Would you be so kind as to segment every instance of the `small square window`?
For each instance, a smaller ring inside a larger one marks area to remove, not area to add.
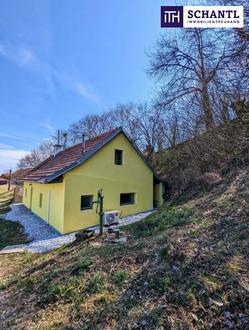
[[[115,149],[115,165],[123,165],[123,152],[124,151],[120,150]]]
[[[92,207],[93,199],[93,195],[84,195],[82,196],[81,197],[81,210],[83,210],[92,209],[93,205]]]
[[[134,204],[135,202],[135,193],[121,193],[120,196],[120,203],[121,207],[123,205],[127,205]]]
[[[39,195],[39,207],[42,208],[42,205],[43,195],[41,192]]]

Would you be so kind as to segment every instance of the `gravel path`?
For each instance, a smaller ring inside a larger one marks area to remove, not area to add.
[[[0,254],[17,253],[23,252],[40,253],[45,253],[62,246],[65,244],[69,244],[75,240],[75,233],[70,233],[72,234],[62,235],[59,237],[34,241],[30,243],[26,244],[15,245],[11,246],[7,246],[1,250],[0,249]]]
[[[49,225],[42,219],[33,213],[22,204],[13,204],[11,207],[11,211],[7,213],[4,217],[7,220],[15,222],[19,222],[24,228],[27,235],[30,240],[35,241],[54,238],[58,237],[62,235]]]
[[[154,212],[154,210],[150,210],[150,211],[145,212],[129,216],[125,217],[126,218],[121,219],[119,224],[118,227],[123,226],[140,221],[145,218],[147,217]]]
[[[23,225],[28,236],[32,241],[31,243],[18,245],[8,246],[1,250],[0,254],[15,253],[20,252],[43,253],[48,252],[61,246],[65,244],[69,244],[75,240],[75,233],[63,235],[59,233],[53,228],[46,223],[46,222],[26,208],[23,204],[15,204],[11,206],[11,210],[7,215],[6,213],[5,219],[10,221],[19,222]],[[124,226],[141,220],[149,215],[154,211],[150,211],[126,217],[120,220],[120,224],[114,227]],[[99,226],[91,227],[97,234],[99,231]],[[107,230],[106,228],[103,230]]]
[[[113,228],[116,228],[124,226],[140,221],[145,218],[147,217],[155,211],[153,210],[148,211],[144,212],[129,216],[125,217],[121,219],[120,220],[118,225],[114,225]],[[95,233],[98,233],[99,231],[99,226],[95,226],[90,228],[88,228],[95,231]],[[107,231],[107,228],[104,227],[104,231]]]

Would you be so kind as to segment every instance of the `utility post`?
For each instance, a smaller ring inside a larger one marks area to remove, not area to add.
[[[11,169],[9,170],[8,183],[8,192],[10,190],[11,176]]]

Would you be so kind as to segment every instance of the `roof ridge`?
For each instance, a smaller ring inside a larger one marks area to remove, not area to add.
[[[79,153],[78,147],[82,144],[80,143],[76,144],[59,152],[55,155],[52,155],[35,167],[25,175],[26,180],[30,177],[33,178],[37,175],[39,177],[43,174],[40,173],[43,169],[44,164],[46,169],[46,164],[50,162],[50,160],[55,167],[56,167],[56,162],[60,162],[63,164],[64,162],[64,167],[60,169],[57,170],[53,175],[59,171],[59,172],[65,168],[70,167],[71,165],[76,163],[80,161],[82,157],[85,157],[85,155],[91,153],[91,151],[96,149],[96,146],[101,146],[103,142],[107,140],[111,137],[122,131],[122,127],[118,127],[105,132],[104,132],[97,136],[93,138],[86,140],[87,147],[88,149],[84,155]],[[74,154],[77,156],[78,153],[78,157],[71,157],[71,163],[67,165],[68,161],[61,161],[64,159],[62,158],[67,159],[70,154]],[[44,176],[49,178],[52,174],[47,172],[48,173]]]
[[[96,136],[86,140],[85,142],[87,143],[87,142],[98,138],[104,135],[112,132],[116,130],[122,129],[122,126],[120,126],[115,128],[114,128],[108,131],[102,133],[98,135],[96,135]],[[62,150],[56,154],[56,156],[60,154],[65,151],[77,146],[81,145],[82,143],[83,142],[78,142],[80,143],[77,143],[69,147],[64,149],[65,150]]]

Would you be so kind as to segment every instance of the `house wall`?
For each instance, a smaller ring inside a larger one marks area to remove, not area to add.
[[[23,198],[23,202],[26,207],[30,209],[48,223],[60,232],[63,233],[64,229],[63,227],[64,209],[64,183],[46,184],[41,184],[26,182],[24,182]],[[42,193],[42,206],[39,205],[40,193]]]
[[[64,233],[70,232],[98,224],[99,218],[94,209],[81,211],[80,208],[80,199],[81,195],[93,195],[95,201],[97,198],[97,191],[102,187],[104,198],[104,211],[119,210],[122,217],[151,209],[153,208],[153,173],[137,153],[123,134],[120,134],[92,157],[83,164],[72,170],[64,175],[65,191],[64,228]],[[120,206],[120,193],[135,193],[135,205]],[[124,163],[120,166],[114,164],[114,155],[115,149],[123,150]]]

